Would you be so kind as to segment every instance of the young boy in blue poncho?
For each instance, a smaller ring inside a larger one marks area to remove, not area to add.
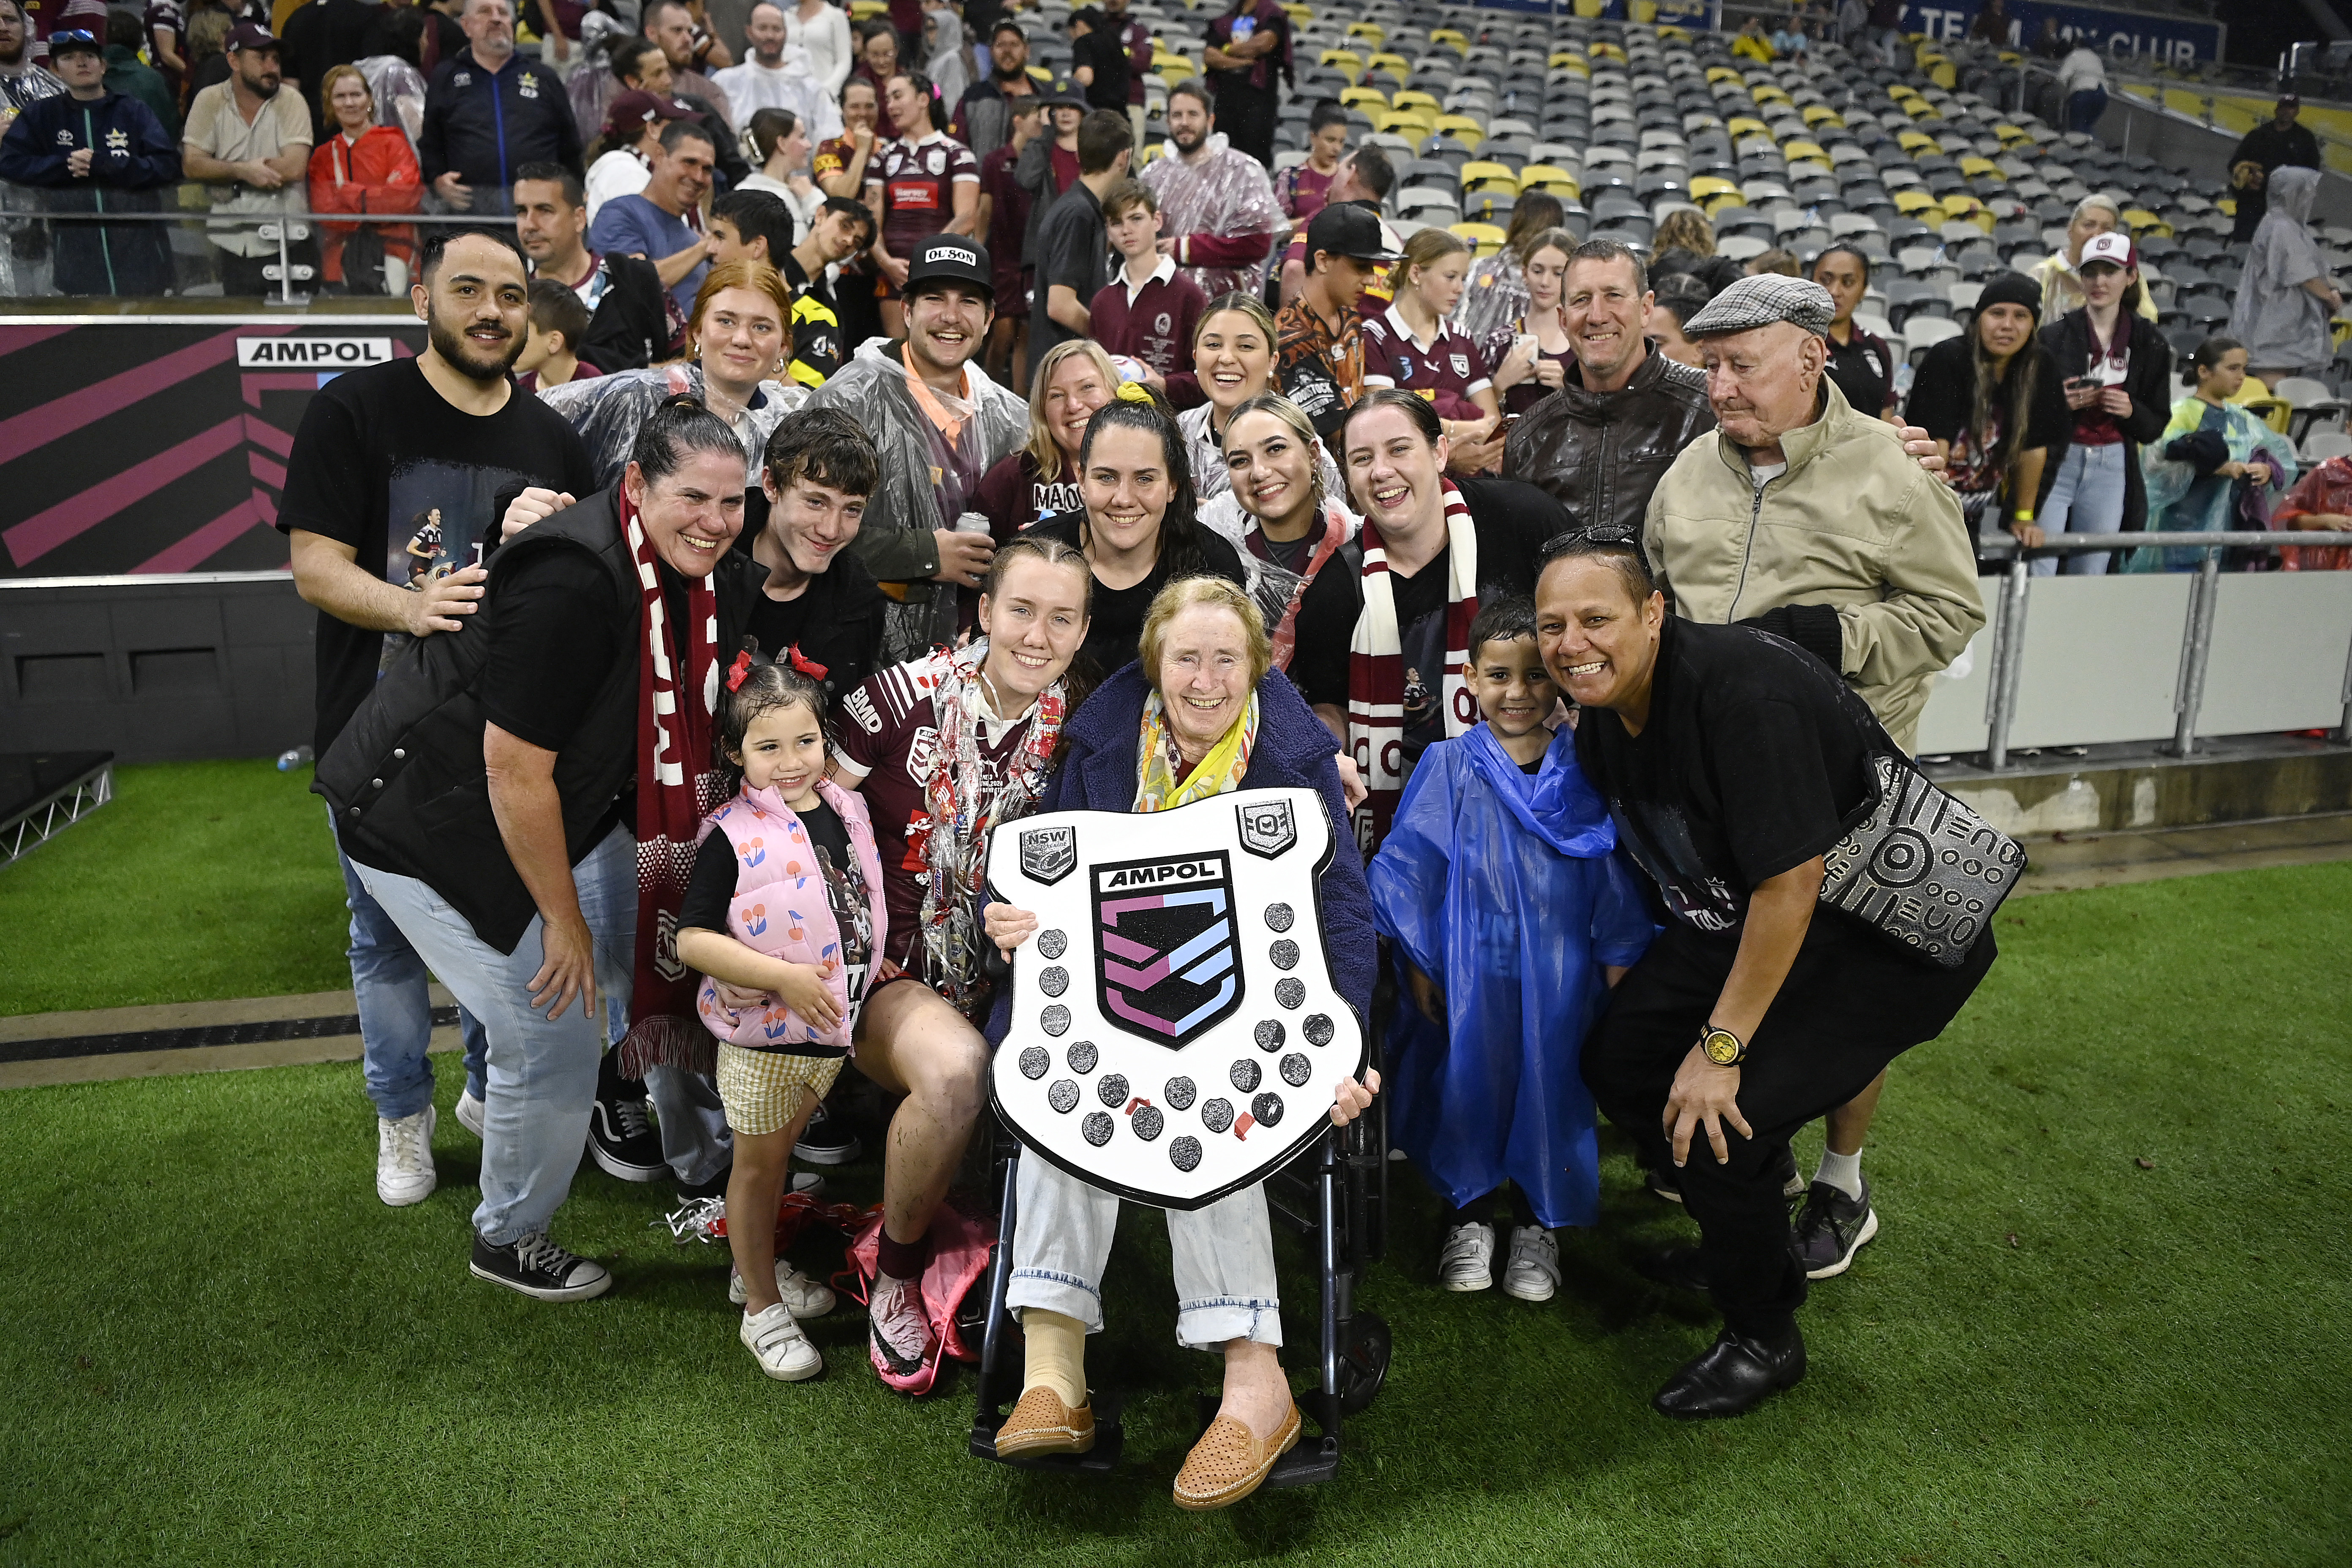
[[[1508,598],[1482,607],[1468,634],[1469,686],[1485,721],[1458,739],[1429,745],[1413,770],[1385,841],[1367,871],[1378,930],[1394,942],[1404,990],[1391,1026],[1391,1137],[1448,1206],[1438,1273],[1448,1289],[1483,1290],[1494,1281],[1493,1200],[1507,1184],[1515,1226],[1503,1281],[1508,1294],[1535,1302],[1552,1297],[1560,1277],[1553,1227],[1596,1224],[1599,1187],[1595,1108],[1580,1073],[1580,1047],[1605,992],[1645,951],[1654,931],[1637,884],[1617,857],[1607,805],[1579,772],[1572,733],[1549,728],[1559,697],[1538,654],[1531,603]]]

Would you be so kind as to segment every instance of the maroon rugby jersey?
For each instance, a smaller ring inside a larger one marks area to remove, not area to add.
[[[1369,387],[1391,386],[1418,392],[1430,398],[1442,418],[1467,421],[1483,417],[1484,412],[1472,399],[1475,393],[1491,388],[1491,374],[1477,345],[1450,324],[1441,322],[1433,339],[1425,346],[1415,342],[1393,305],[1379,316],[1366,321],[1363,327],[1364,384]]]
[[[893,256],[907,258],[921,239],[945,231],[953,216],[953,185],[960,182],[979,183],[981,167],[968,147],[940,132],[934,132],[919,142],[890,142],[875,154],[869,166],[868,182],[881,184],[883,195],[882,239],[885,248]]]

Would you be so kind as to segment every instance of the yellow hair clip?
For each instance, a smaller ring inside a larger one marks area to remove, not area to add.
[[[1118,388],[1116,395],[1121,400],[1150,405],[1155,402],[1148,387],[1138,382],[1122,382]]]

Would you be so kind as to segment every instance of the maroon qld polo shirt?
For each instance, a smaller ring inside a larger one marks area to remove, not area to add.
[[[1131,294],[1123,269],[1090,301],[1090,335],[1108,353],[1139,358],[1167,378],[1193,372],[1193,333],[1207,300],[1198,286],[1179,276],[1173,260],[1163,256],[1155,273]]]

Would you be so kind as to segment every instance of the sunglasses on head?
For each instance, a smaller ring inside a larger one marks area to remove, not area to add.
[[[68,29],[53,32],[49,39],[53,54],[60,44],[76,43],[98,47],[101,42],[93,32],[83,29]]]

